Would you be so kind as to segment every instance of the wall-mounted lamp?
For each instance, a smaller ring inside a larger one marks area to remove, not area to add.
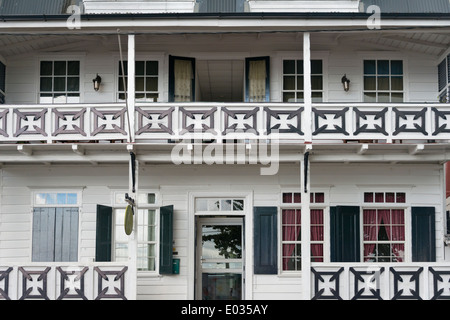
[[[341,81],[343,85],[344,89],[344,91],[348,92],[350,87],[350,80],[346,77],[346,73],[342,78]]]
[[[99,77],[98,73],[95,79],[93,79],[94,89],[96,91],[98,91],[100,88],[101,80],[102,80],[100,76]]]

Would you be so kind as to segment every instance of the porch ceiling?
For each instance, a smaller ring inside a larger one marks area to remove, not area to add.
[[[399,31],[375,30],[369,30],[346,32],[313,32],[311,36],[311,50],[333,50],[337,48],[351,48],[355,50],[391,50],[412,52],[440,57],[450,46],[450,28],[423,31],[405,30]],[[286,32],[274,33],[257,32],[251,33],[227,34],[229,33],[181,34],[182,33],[160,35],[152,33],[145,33],[138,35],[136,45],[138,51],[153,51],[157,46],[158,50],[170,50],[176,44],[189,43],[191,50],[198,52],[202,50],[209,51],[220,50],[218,51],[236,50],[240,51],[269,50],[283,51],[292,50],[301,50],[302,42],[300,36],[302,32]],[[0,55],[7,59],[8,57],[45,52],[82,52],[91,50],[118,51],[117,34],[47,34],[43,35],[23,34],[15,35],[0,32]]]
[[[159,143],[131,145],[122,143],[112,144],[91,143],[79,144],[54,144],[50,145],[34,144],[19,145],[11,144],[0,145],[0,166],[38,164],[47,165],[86,164],[90,165],[111,164],[127,164],[130,158],[129,152],[132,151],[136,154],[137,160],[144,164],[172,164],[172,151],[176,144]],[[418,144],[411,143],[397,144],[369,144],[357,143],[331,144],[327,143],[315,144],[286,143],[278,146],[279,157],[271,156],[271,160],[275,161],[278,159],[279,163],[297,163],[303,160],[304,153],[309,151],[311,163],[430,163],[441,164],[450,160],[450,144],[444,143]],[[205,148],[207,145],[197,145],[193,144],[191,163],[199,159],[193,155],[204,154],[198,148]],[[248,150],[244,144],[235,144],[236,150]],[[258,160],[252,157],[253,163],[261,164]],[[253,144],[250,148],[258,148],[258,144]],[[246,154],[246,160],[248,164],[250,155]],[[272,151],[271,147],[267,147],[269,155]],[[224,155],[230,150],[225,148]]]

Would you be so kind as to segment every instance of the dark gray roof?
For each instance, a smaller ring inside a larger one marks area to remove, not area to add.
[[[375,5],[380,6],[381,14],[386,13],[450,13],[450,0],[362,0],[363,5],[362,8],[365,12],[370,5]]]
[[[0,0],[0,15],[55,15],[66,14],[67,9],[70,5],[74,4],[78,4],[81,0]]]

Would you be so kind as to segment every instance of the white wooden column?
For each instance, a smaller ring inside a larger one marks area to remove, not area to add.
[[[310,40],[310,33],[305,32],[303,37],[304,89],[304,124],[303,128],[305,133],[304,137],[306,146],[304,158],[300,161],[301,175],[301,231],[302,285],[302,294],[304,300],[311,300],[311,255],[310,216],[310,168],[308,155],[311,148],[312,138],[312,125],[313,121],[312,114],[312,100],[311,77],[311,63]]]
[[[303,125],[305,143],[312,143],[312,125],[313,121],[312,116],[312,100],[311,77],[311,64],[310,41],[310,33],[306,32],[305,31],[303,39],[303,48],[304,80],[304,127]]]
[[[138,190],[139,168],[139,163],[136,159],[134,162],[135,167],[135,171],[134,192],[133,191],[133,159],[130,153],[134,151],[133,145],[128,145],[126,150],[130,152],[129,169],[129,188],[128,193],[131,198],[135,200],[133,223],[133,229],[132,233],[128,237],[128,253],[129,291],[126,297],[130,300],[137,300],[137,266],[138,244]]]
[[[309,151],[312,148],[306,147],[304,158],[300,161],[301,193],[301,256],[302,278],[302,295],[304,300],[311,300],[311,240],[310,229],[311,231],[310,222],[310,174]]]
[[[135,139],[135,35],[131,33],[128,37],[128,80],[127,101],[128,119],[130,127],[126,129],[131,131],[129,134],[128,142],[134,143]]]

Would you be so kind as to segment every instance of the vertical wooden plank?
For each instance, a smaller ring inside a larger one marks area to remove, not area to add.
[[[128,128],[130,131],[128,137],[128,142],[134,142],[135,136],[135,120],[134,122],[135,116],[135,35],[131,34],[128,37],[128,86],[127,91],[128,89],[127,95],[128,119],[130,127]]]
[[[159,274],[173,274],[173,264],[173,206],[160,207],[160,243]]]
[[[70,243],[71,245],[70,250],[69,261],[78,261],[78,249],[79,219],[79,209],[77,208],[70,208]]]
[[[54,242],[55,250],[54,248],[55,254],[53,255],[55,255],[54,259],[59,262],[64,261],[63,256],[65,249],[63,245],[64,229],[63,231],[64,213],[63,208],[56,208],[55,213],[55,235]]]
[[[33,219],[33,240],[32,257],[33,261],[40,262],[47,262],[54,261],[54,253],[55,245],[54,247],[55,225],[55,208],[34,208]]]
[[[41,212],[41,208],[34,208],[33,211],[32,242],[32,261],[39,261],[40,251],[40,247],[39,245],[40,241]]]

